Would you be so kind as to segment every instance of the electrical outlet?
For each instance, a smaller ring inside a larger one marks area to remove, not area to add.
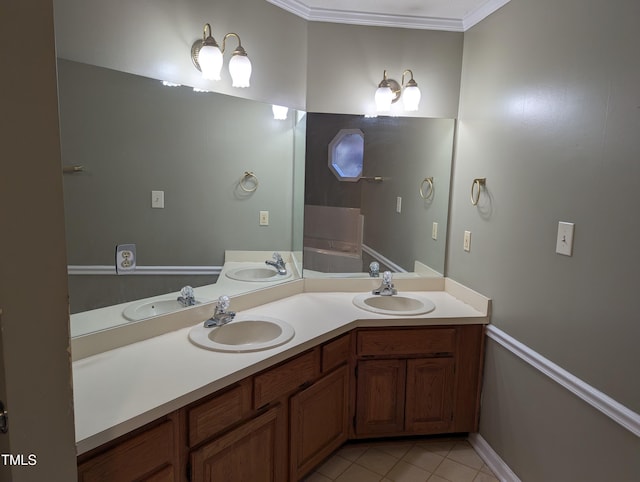
[[[115,265],[117,274],[118,273],[136,270],[135,269],[136,265],[136,244],[125,244],[116,246]]]
[[[556,253],[561,255],[572,256],[573,241],[574,229],[574,223],[563,222],[559,222],[558,227],[556,249]]]
[[[470,252],[471,237],[471,232],[469,231],[464,231],[463,249],[467,252]]]
[[[259,216],[259,225],[262,226],[268,226],[269,224],[269,211],[260,211]]]
[[[438,224],[437,222],[433,222],[432,225],[432,238],[433,240],[437,240],[438,230]]]

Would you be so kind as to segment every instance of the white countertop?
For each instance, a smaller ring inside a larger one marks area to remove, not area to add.
[[[83,453],[250,375],[354,328],[362,326],[403,326],[437,324],[488,323],[491,301],[486,299],[486,309],[478,305],[478,293],[472,293],[473,302],[469,304],[462,301],[466,288],[449,283],[452,290],[415,292],[430,298],[436,305],[435,311],[419,316],[400,318],[366,312],[353,305],[354,292],[305,292],[245,310],[240,313],[270,316],[284,320],[295,328],[295,336],[291,341],[281,346],[263,351],[246,353],[221,353],[197,347],[188,340],[190,326],[84,358],[73,362],[76,440],[78,454]]]

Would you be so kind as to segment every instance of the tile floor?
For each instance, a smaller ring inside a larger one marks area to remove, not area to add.
[[[341,448],[304,480],[306,482],[441,482],[498,482],[498,480],[477,454],[465,438],[407,439],[395,441],[378,441],[352,442]]]

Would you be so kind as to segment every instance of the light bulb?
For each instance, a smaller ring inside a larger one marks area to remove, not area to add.
[[[223,62],[223,56],[218,46],[208,45],[204,44],[201,48],[198,54],[198,63],[201,69],[203,78],[209,80],[220,80],[220,74]]]
[[[249,58],[245,55],[234,54],[229,62],[229,71],[232,78],[232,86],[242,88],[250,86],[250,79],[252,71],[252,67]]]

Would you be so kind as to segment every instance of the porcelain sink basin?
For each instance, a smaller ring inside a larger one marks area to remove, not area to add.
[[[398,316],[407,316],[418,315],[428,313],[435,309],[435,304],[426,297],[419,295],[407,294],[388,296],[375,295],[368,293],[355,296],[353,300],[354,305],[364,310],[375,313]]]
[[[252,282],[271,282],[284,280],[290,278],[291,274],[289,271],[284,276],[277,273],[276,269],[265,265],[266,266],[254,267],[242,267],[233,269],[227,272],[226,276],[231,279],[239,281]]]
[[[206,328],[201,324],[191,329],[189,333],[189,338],[192,342],[200,347],[216,351],[229,352],[247,352],[258,351],[276,347],[288,342],[293,338],[295,331],[293,327],[282,320],[265,316],[237,318],[233,321],[220,327]]]
[[[177,311],[186,308],[175,299],[162,299],[159,300],[135,303],[127,306],[123,311],[123,316],[130,321],[136,321],[151,317],[165,314]],[[207,301],[203,300],[198,300],[195,304],[200,304]]]

